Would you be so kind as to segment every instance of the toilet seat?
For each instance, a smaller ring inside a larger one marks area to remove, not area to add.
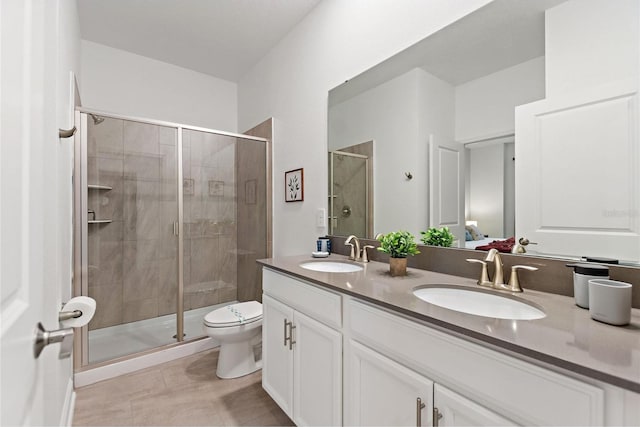
[[[211,328],[228,328],[252,323],[262,319],[262,304],[256,301],[249,301],[230,305],[214,310],[206,315],[204,319],[205,326]]]

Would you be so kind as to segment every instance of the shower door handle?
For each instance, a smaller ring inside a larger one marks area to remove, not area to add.
[[[178,222],[174,222],[173,225],[173,233],[175,236],[179,236],[179,227]]]

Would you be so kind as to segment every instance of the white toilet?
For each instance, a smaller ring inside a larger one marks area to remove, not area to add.
[[[215,310],[207,314],[204,318],[204,329],[207,335],[220,343],[220,348],[216,374],[221,379],[235,378],[249,374],[261,368],[261,362],[256,362],[254,354],[254,345],[260,342],[262,321],[262,306],[260,302],[254,301],[249,301],[229,305]]]

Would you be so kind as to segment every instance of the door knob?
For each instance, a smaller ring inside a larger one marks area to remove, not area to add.
[[[61,343],[59,357],[59,359],[68,358],[71,354],[73,347],[73,339],[74,333],[73,328],[68,328],[51,331],[46,331],[40,321],[36,328],[35,334],[36,334],[34,345],[34,358],[38,358],[42,351],[48,344],[57,343]]]

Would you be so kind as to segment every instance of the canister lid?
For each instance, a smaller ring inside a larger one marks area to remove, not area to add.
[[[582,263],[575,264],[566,264],[566,266],[574,268],[574,273],[581,274],[593,276],[609,276],[609,267],[601,265],[594,264]]]

